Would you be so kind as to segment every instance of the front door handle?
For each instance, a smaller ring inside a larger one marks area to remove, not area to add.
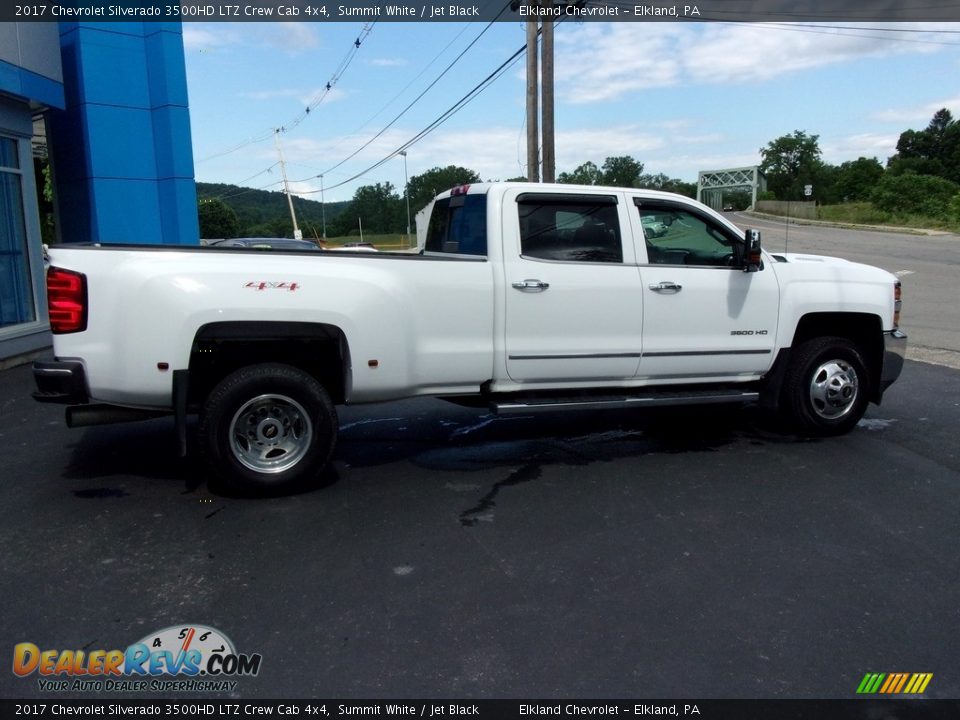
[[[682,286],[670,281],[666,281],[655,284],[648,285],[650,289],[656,292],[676,293],[682,290]]]
[[[549,288],[549,284],[545,282],[535,279],[527,279],[525,280],[512,283],[513,288],[526,292],[541,292]]]

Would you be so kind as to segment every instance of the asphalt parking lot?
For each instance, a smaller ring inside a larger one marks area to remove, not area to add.
[[[4,652],[27,640],[43,648],[122,648],[160,628],[197,622],[223,630],[239,650],[263,654],[259,676],[241,679],[232,697],[451,698],[754,698],[850,698],[866,672],[931,672],[926,697],[960,697],[956,639],[960,634],[960,561],[957,550],[960,509],[960,371],[909,361],[901,378],[854,432],[843,438],[811,441],[769,428],[755,410],[590,413],[507,420],[429,400],[343,409],[341,439],[333,467],[318,490],[270,500],[230,498],[209,493],[202,468],[175,455],[171,420],[68,430],[60,408],[35,404],[29,367],[0,371],[0,445],[4,450],[0,535]],[[0,697],[41,697],[36,677],[24,679],[0,672]]]

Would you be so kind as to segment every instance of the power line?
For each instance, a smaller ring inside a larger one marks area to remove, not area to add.
[[[351,44],[350,48],[325,86],[304,109],[295,117],[279,128],[293,129],[298,126],[316,107],[320,105],[333,89],[356,55],[362,43],[370,33],[376,23],[367,23],[362,26],[361,32]],[[194,162],[197,164],[230,154],[250,145],[265,141],[273,136],[278,128],[274,127],[225,149],[206,156]]]
[[[504,62],[467,93],[423,129],[392,152],[386,156],[362,171],[335,185],[324,187],[325,192],[347,184],[386,163],[425,137],[455,114],[461,110],[501,76],[526,52],[526,44],[524,44]],[[300,193],[301,195],[314,194],[321,191],[317,190]]]
[[[487,24],[484,28],[454,59],[426,88],[385,126],[353,152],[339,162],[327,169],[321,174],[325,175],[347,162],[368,147],[388,130],[415,105],[446,75],[495,23],[499,18],[511,5],[508,1],[503,7],[495,18]],[[314,176],[309,178],[305,178],[299,181],[312,180]]]
[[[465,24],[458,33],[448,42],[446,46],[435,55],[406,85],[365,122],[353,132],[356,133],[362,130],[375,119],[411,87],[419,78],[423,76],[430,67],[452,46],[469,27],[469,24]]]

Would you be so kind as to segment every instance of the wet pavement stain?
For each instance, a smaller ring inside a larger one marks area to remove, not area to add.
[[[477,505],[460,513],[460,524],[465,527],[472,527],[476,525],[484,514],[491,512],[496,505],[495,499],[502,488],[521,484],[535,480],[542,476],[541,464],[528,464],[511,473],[505,480],[495,483],[489,492],[481,498]]]

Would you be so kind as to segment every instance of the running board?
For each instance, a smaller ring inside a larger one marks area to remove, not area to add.
[[[653,392],[645,395],[576,397],[552,397],[491,401],[490,406],[492,411],[499,415],[531,414],[571,410],[599,410],[646,407],[731,403],[750,403],[758,401],[760,393],[756,391],[726,390],[679,392]]]

